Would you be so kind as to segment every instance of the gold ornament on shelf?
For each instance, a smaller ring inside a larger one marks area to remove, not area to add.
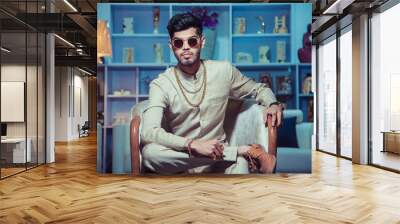
[[[154,34],[158,34],[159,32],[159,28],[160,12],[160,8],[158,7],[154,7],[153,10],[153,32]]]
[[[286,25],[286,16],[282,16],[280,19],[278,16],[275,16],[275,24],[274,28],[273,33],[288,33],[288,31]]]
[[[286,61],[286,41],[277,41],[276,44],[277,54],[276,59],[277,57],[277,62],[280,63],[285,63]]]
[[[134,61],[134,48],[123,48],[123,63],[133,63]]]
[[[154,53],[155,57],[155,62],[158,63],[163,63],[164,61],[163,55],[163,51],[162,44],[160,43],[157,43],[153,44]]]
[[[235,34],[244,34],[246,31],[246,18],[244,17],[238,17],[236,18],[235,19],[235,31],[234,29]]]

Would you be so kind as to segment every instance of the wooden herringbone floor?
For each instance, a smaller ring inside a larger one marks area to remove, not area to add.
[[[351,162],[318,152],[313,153],[313,173],[309,175],[233,176],[147,177],[137,177],[97,174],[95,170],[96,144],[94,136],[66,144],[58,144],[56,150],[56,163],[40,167],[7,179],[0,181],[0,223],[175,223],[348,223],[400,223],[400,175],[368,166],[351,165]]]

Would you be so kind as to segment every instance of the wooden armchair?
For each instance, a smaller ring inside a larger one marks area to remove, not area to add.
[[[233,100],[229,100],[224,123],[224,127],[229,145],[245,145],[254,143],[263,145],[264,147],[268,149],[268,153],[276,155],[277,147],[277,128],[272,126],[272,121],[270,116],[268,119],[268,128],[265,128],[262,116],[263,107],[256,104],[255,100]],[[131,175],[138,175],[143,171],[141,163],[141,153],[140,134],[141,122],[143,111],[149,101],[143,101],[134,106],[131,111],[130,137],[131,157]]]

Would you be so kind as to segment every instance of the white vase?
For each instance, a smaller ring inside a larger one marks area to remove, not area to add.
[[[208,29],[210,28],[207,28],[203,29],[203,34],[205,38],[205,45],[203,49],[201,51],[201,58],[204,59],[213,59],[214,50],[215,46],[216,36],[216,30]]]

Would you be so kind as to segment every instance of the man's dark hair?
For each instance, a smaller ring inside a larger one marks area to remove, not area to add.
[[[180,14],[177,14],[172,17],[169,21],[167,28],[169,33],[170,38],[172,38],[175,32],[177,32],[185,30],[191,28],[196,28],[197,32],[197,33],[200,37],[202,34],[203,29],[201,20],[197,17],[195,16],[191,13],[184,13]]]

